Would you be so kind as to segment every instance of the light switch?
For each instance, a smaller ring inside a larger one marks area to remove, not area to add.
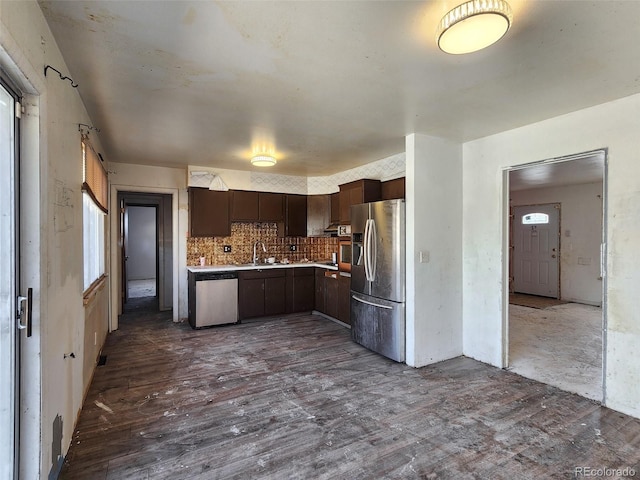
[[[419,263],[428,263],[429,261],[429,251],[419,251]]]

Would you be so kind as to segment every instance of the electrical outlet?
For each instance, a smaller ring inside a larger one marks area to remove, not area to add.
[[[223,245],[223,252],[225,253],[229,253],[233,250],[232,249],[231,245]]]
[[[298,251],[297,250],[297,245],[292,244],[289,246],[289,250],[292,252]]]

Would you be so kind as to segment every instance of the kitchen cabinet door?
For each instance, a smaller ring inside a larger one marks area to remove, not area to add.
[[[284,200],[285,194],[275,193],[259,192],[259,221],[268,221],[277,222],[284,221]]]
[[[381,183],[379,180],[367,179],[362,179],[346,184],[340,185],[340,223],[345,224],[350,224],[350,207],[353,205],[381,200]]]
[[[259,220],[259,193],[252,191],[245,191],[238,190],[232,191],[231,208],[231,221],[237,221],[254,222]]]
[[[306,237],[307,233],[307,199],[306,195],[301,195],[287,194],[285,198],[286,212],[284,228],[286,237]]]
[[[281,275],[283,276],[266,278],[264,280],[264,315],[275,315],[284,314],[286,311],[286,279],[283,270]]]
[[[338,304],[338,315],[337,319],[347,324],[350,324],[350,277],[348,276],[340,275],[338,281],[339,279]]]
[[[314,310],[315,298],[315,273],[313,268],[303,268],[299,267],[294,269],[293,296],[293,312],[306,312]]]
[[[330,195],[330,223],[340,223],[340,194],[341,193],[337,192]]]
[[[331,222],[330,215],[331,210],[330,203],[330,195],[310,195],[306,197],[307,199],[307,229],[306,236],[324,236],[324,231]]]
[[[211,191],[207,189],[190,187],[189,190],[189,211],[190,233],[191,237],[208,237],[229,236],[231,232],[230,209],[230,192]]]
[[[400,199],[405,199],[405,176],[397,179],[387,181],[381,183],[381,200]]]
[[[339,315],[339,308],[338,304],[339,296],[339,276],[338,272],[331,272],[329,277],[325,275],[325,313],[330,316],[337,319]]]
[[[240,320],[248,318],[265,316],[265,305],[264,278],[243,278],[240,271],[238,287],[239,314]]]
[[[315,310],[322,313],[326,313],[325,304],[325,279],[324,275],[325,269],[321,268],[315,268]]]

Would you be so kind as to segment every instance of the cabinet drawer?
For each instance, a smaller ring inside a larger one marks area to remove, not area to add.
[[[254,279],[275,278],[286,277],[286,269],[280,269],[268,269],[262,270],[260,269],[256,270],[242,271],[238,272],[238,276],[240,280],[247,279]]]

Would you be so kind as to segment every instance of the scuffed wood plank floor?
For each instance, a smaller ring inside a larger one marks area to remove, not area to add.
[[[65,479],[423,479],[465,478],[508,479],[576,478],[575,467],[633,468],[640,476],[640,421],[602,407],[588,400],[463,357],[420,369],[394,363],[351,342],[348,329],[316,316],[299,316],[250,322],[241,325],[194,331],[187,324],[173,324],[166,315],[136,313],[123,317],[118,331],[110,335],[103,353],[108,356],[106,365],[98,367],[79,420],[61,477]]]

